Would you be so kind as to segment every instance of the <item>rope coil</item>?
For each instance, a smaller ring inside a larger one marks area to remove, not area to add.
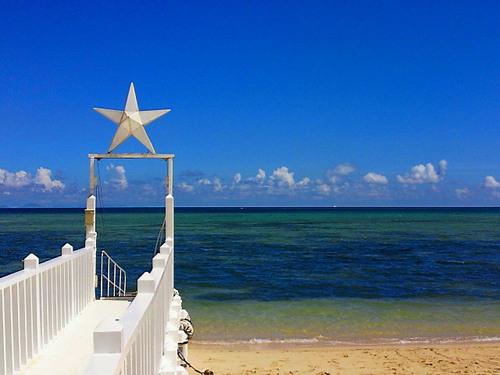
[[[179,348],[177,352],[179,357],[187,366],[191,368],[197,373],[201,375],[214,375],[214,373],[212,370],[208,369],[204,370],[203,372],[199,370],[194,367],[187,361],[182,352]]]

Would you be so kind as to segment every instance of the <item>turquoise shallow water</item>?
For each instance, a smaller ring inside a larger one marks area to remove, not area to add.
[[[197,341],[214,343],[249,342],[286,342],[327,343],[445,341],[468,340],[487,341],[500,339],[500,209],[286,209],[183,208],[175,210],[176,284],[195,324]],[[78,248],[83,244],[83,216],[80,210],[0,210],[0,276],[21,268],[20,260],[32,251],[44,260],[55,256],[66,241]],[[161,209],[108,209],[98,217],[98,241],[127,271],[131,280],[148,270],[163,217]]]

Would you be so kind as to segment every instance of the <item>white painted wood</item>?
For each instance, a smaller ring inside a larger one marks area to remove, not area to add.
[[[113,320],[120,317],[131,303],[127,301],[101,300],[96,300],[89,304],[75,317],[71,321],[60,334],[59,334],[16,375],[45,375],[49,374],[80,375],[84,372],[94,351],[94,330],[103,319],[109,318]],[[110,354],[102,364],[103,367],[107,364],[111,365],[110,360],[114,357]],[[100,372],[93,372],[97,375]]]
[[[63,256],[69,256],[73,254],[73,246],[67,243],[61,248],[62,257]]]
[[[180,339],[179,328],[179,316],[182,301],[178,295],[174,297],[173,280],[173,252],[170,246],[163,244],[159,253],[153,258],[151,272],[146,272],[138,279],[138,294],[124,313],[119,319],[122,328],[123,348],[119,357],[108,358],[116,363],[116,367],[110,366],[104,358],[102,351],[94,353],[84,374],[89,375],[97,374],[107,375],[116,374],[131,375],[157,375],[161,373],[178,375],[187,373],[183,368],[178,366],[177,355],[177,345]],[[170,334],[169,327],[173,333]]]
[[[104,159],[158,159],[167,160],[172,159],[176,156],[173,154],[160,154],[138,153],[111,153],[107,154],[88,154],[88,158],[97,160]]]
[[[166,243],[173,248],[174,246],[174,199],[172,195],[167,195],[165,198],[165,221],[166,219],[165,231]]]
[[[87,247],[76,251],[68,244],[61,249],[61,256],[40,264],[38,258],[33,254],[28,255],[24,260],[24,269],[13,274],[0,278],[0,317],[1,323],[0,364],[1,374],[10,375],[23,369],[27,362],[46,347],[51,340],[89,303],[94,300],[93,276],[94,272],[93,256],[94,250],[94,241],[90,240]]]
[[[155,291],[155,280],[151,274],[147,272],[144,272],[138,280],[137,285],[138,283],[138,293],[154,293]]]
[[[168,260],[168,256],[161,253],[158,253],[153,259],[152,263],[153,269],[158,268],[166,268]]]
[[[168,165],[167,180],[166,187],[167,185],[167,195],[173,196],[173,159],[171,158],[167,160]]]
[[[107,317],[98,325],[94,331],[94,353],[103,354],[121,353],[123,346],[123,326],[119,323],[119,319],[115,319],[110,317]]]
[[[96,231],[95,225],[96,211],[96,197],[92,194],[87,197],[86,202],[85,216],[85,220],[86,238],[93,238],[95,241]],[[96,184],[92,185],[92,191],[95,185]]]
[[[133,83],[130,83],[129,89],[126,100],[125,108],[121,111],[98,108],[93,109],[110,120],[118,124],[116,131],[108,151],[110,153],[130,136],[134,136],[142,144],[154,155],[155,151],[151,142],[148,137],[144,127],[146,125],[170,111],[169,109],[142,111],[139,110]]]
[[[184,314],[180,297],[174,294],[174,233],[173,154],[156,154],[143,127],[170,110],[139,111],[134,88],[131,83],[124,111],[95,109],[119,125],[107,154],[90,154],[89,196],[86,201],[85,218],[86,236],[85,247],[75,251],[71,245],[65,244],[61,249],[61,256],[40,264],[38,259],[33,253],[24,259],[24,269],[0,279],[0,375],[74,374],[173,375],[187,375],[187,371],[179,365],[177,354],[178,343],[186,340],[186,334],[179,330],[179,320]],[[95,300],[96,241],[97,237],[95,222],[96,199],[94,193],[96,182],[94,171],[95,160],[110,159],[161,159],[167,161],[167,167],[165,207],[166,239],[158,254],[153,258],[151,271],[144,273],[138,281],[138,293],[131,304],[126,301]],[[113,154],[109,153],[131,135],[138,139],[152,153],[130,154]],[[187,356],[187,347],[183,351]]]
[[[35,255],[31,253],[23,260],[24,265],[24,269],[27,270],[38,269],[39,265],[39,258],[35,256]]]

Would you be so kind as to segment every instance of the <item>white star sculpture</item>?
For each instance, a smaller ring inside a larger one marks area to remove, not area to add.
[[[147,135],[144,126],[170,111],[170,109],[139,111],[133,83],[131,82],[126,100],[125,107],[123,111],[98,108],[94,108],[94,110],[119,125],[108,150],[108,154],[112,151],[129,137],[133,136],[143,144],[151,153],[155,154],[155,151]]]

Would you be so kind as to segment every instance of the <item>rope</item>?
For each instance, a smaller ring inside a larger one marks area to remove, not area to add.
[[[162,225],[158,234],[155,246],[154,255],[156,255],[159,251],[159,246],[162,241],[164,237],[164,232],[166,225],[166,218],[164,218]]]
[[[193,337],[194,333],[194,327],[190,319],[189,315],[185,318],[180,320],[180,325],[179,329],[185,332],[187,336],[187,339],[188,341]]]
[[[103,229],[102,230],[104,249],[107,247],[105,245],[107,241],[107,234],[104,216],[103,192],[101,182],[100,164],[98,160],[97,165],[97,175],[96,194],[98,198],[98,203],[100,210],[98,210],[101,223]]]
[[[190,364],[186,359],[182,353],[181,349],[178,349],[177,353],[178,353],[179,358],[189,367],[191,368],[197,373],[201,375],[214,375],[213,371],[209,369],[204,370],[203,372],[197,369]]]

